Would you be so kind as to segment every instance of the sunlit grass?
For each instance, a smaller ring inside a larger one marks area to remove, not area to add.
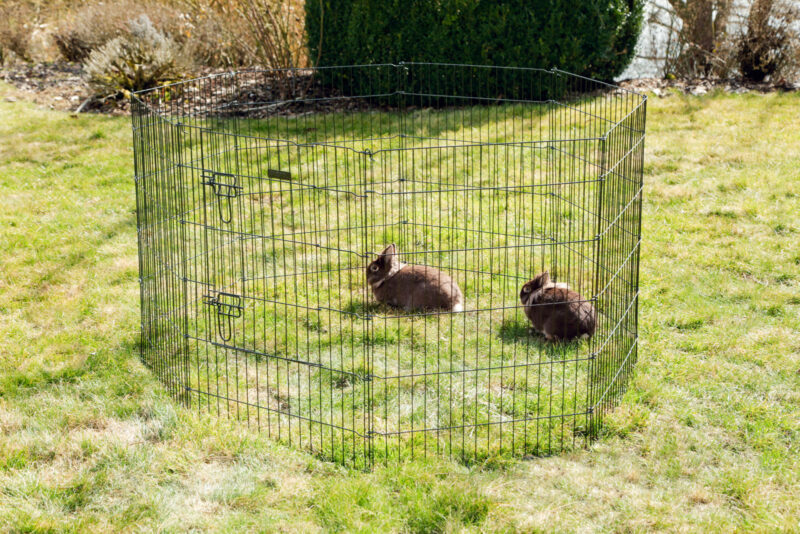
[[[800,195],[800,98],[796,95],[713,95],[698,98],[677,95],[649,101],[640,316],[641,354],[632,387],[590,451],[579,450],[550,458],[469,467],[444,461],[378,467],[372,472],[348,471],[238,425],[179,407],[138,360],[139,308],[129,121],[125,118],[71,117],[20,103],[0,102],[0,356],[0,526],[9,531],[241,530],[439,531],[443,530],[646,531],[793,531],[800,528],[800,394],[799,203]]]

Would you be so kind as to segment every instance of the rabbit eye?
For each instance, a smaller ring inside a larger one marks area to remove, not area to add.
[[[370,270],[373,272],[377,272],[379,270],[379,266],[375,264],[374,264],[370,266]]]
[[[521,290],[525,293],[529,293],[531,290],[532,289],[528,286],[526,286]]]

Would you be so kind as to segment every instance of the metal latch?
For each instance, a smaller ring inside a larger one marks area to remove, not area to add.
[[[232,211],[233,209],[232,200],[238,196],[243,187],[238,185],[238,176],[231,173],[226,173],[204,170],[202,175],[203,179],[202,185],[206,185],[211,186],[217,199],[220,220],[225,223],[230,223],[232,219]]]
[[[217,330],[218,334],[223,341],[229,341],[232,336],[233,324],[232,320],[241,317],[243,312],[242,297],[235,294],[223,292],[218,292],[216,296],[206,295],[202,298],[205,304],[216,308],[217,322]]]

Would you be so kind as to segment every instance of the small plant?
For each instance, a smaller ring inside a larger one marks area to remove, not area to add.
[[[129,22],[129,32],[110,41],[90,54],[85,66],[90,83],[98,94],[113,95],[124,94],[158,86],[182,78],[188,70],[188,62],[179,45],[170,37],[154,27],[147,15],[142,15],[135,20]]]

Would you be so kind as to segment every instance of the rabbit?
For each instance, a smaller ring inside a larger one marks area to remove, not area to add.
[[[596,329],[597,315],[593,305],[587,301],[578,293],[570,289],[567,284],[551,282],[549,272],[545,271],[523,285],[519,295],[526,315],[532,324],[532,332],[538,332],[544,335],[548,341],[567,340],[578,338],[587,339],[593,335]]]
[[[396,245],[392,244],[385,248],[378,258],[369,264],[366,272],[367,280],[378,302],[410,311],[439,309],[447,311],[460,312],[464,309],[464,300],[462,292],[456,283],[449,275],[431,267],[405,264],[399,260]]]

